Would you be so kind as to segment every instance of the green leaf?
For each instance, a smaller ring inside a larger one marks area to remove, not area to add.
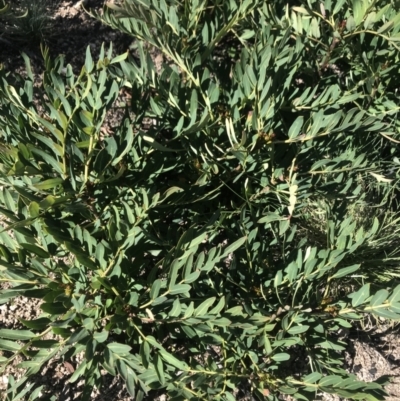
[[[233,394],[229,392],[225,392],[226,401],[236,401],[237,399]]]
[[[191,94],[190,105],[190,110],[189,110],[191,118],[190,126],[194,124],[196,121],[197,117],[198,103],[198,99],[197,90],[193,89]]]
[[[29,206],[29,213],[31,218],[35,218],[39,216],[40,211],[39,204],[36,202],[31,202]]]
[[[135,383],[134,378],[135,376],[133,371],[128,365],[127,370],[127,379],[125,380],[126,388],[133,399],[139,399],[134,397],[136,396],[135,389]]]
[[[180,303],[179,298],[176,298],[173,303],[173,306],[171,310],[168,315],[168,316],[173,317],[178,317],[181,313],[182,308]]]
[[[276,288],[280,286],[282,282],[283,276],[283,274],[281,270],[279,270],[276,274],[274,280],[274,287]]]
[[[120,63],[122,61],[126,60],[127,56],[128,58],[129,52],[130,51],[126,52],[120,55],[113,58],[110,62],[110,64]]]
[[[392,295],[388,298],[389,303],[393,303],[398,302],[400,301],[400,284],[395,287],[396,288],[392,291]]]
[[[48,327],[48,326],[51,322],[51,320],[47,318],[39,318],[37,319],[31,320],[19,319],[21,323],[25,325],[26,327],[37,330],[43,330]]]
[[[113,160],[112,165],[114,166],[121,162],[121,161],[126,154],[131,150],[134,138],[134,135],[133,130],[131,125],[129,124],[126,128],[126,132],[124,136],[124,149],[120,154],[120,155]]]
[[[161,357],[160,357],[158,353],[154,356],[155,361],[154,364],[157,375],[161,385],[164,385],[166,382],[165,378],[163,362]]]
[[[247,236],[246,236],[237,240],[233,243],[229,245],[224,249],[224,253],[221,256],[221,258],[227,257],[228,255],[232,253],[239,248],[246,242],[247,238]]]
[[[3,338],[14,340],[29,340],[34,337],[35,337],[35,333],[31,331],[27,330],[22,330],[4,329],[0,329],[0,337]]]
[[[150,298],[154,300],[155,299],[158,297],[161,287],[162,283],[162,280],[158,279],[157,280],[156,279],[151,287],[150,294]]]
[[[195,282],[199,277],[201,273],[202,272],[198,271],[199,270],[195,271],[186,276],[185,277],[184,279],[185,283],[189,284]]]
[[[120,375],[123,379],[126,382],[128,378],[128,371],[126,363],[121,359],[119,359],[121,358],[117,359],[116,364],[118,371]]]
[[[83,375],[86,369],[86,363],[84,359],[79,365],[78,368],[77,368],[69,379],[70,384],[71,383],[74,383],[77,379]]]
[[[49,179],[36,184],[34,184],[34,187],[40,190],[46,190],[51,189],[57,186],[62,184],[65,181],[61,178],[52,178],[54,179]]]
[[[332,376],[327,376],[322,378],[318,383],[320,387],[323,387],[334,386],[343,381],[343,378],[341,376],[331,375]]]
[[[376,13],[374,12],[372,12],[368,14],[367,17],[364,22],[364,29],[368,29],[372,28],[372,27],[376,21]]]
[[[41,258],[42,258],[46,259],[50,257],[49,253],[40,247],[33,244],[25,243],[20,243],[21,246],[28,251],[33,253]]]
[[[366,12],[369,7],[369,2],[364,0],[352,0],[352,4],[353,8],[354,18],[357,26],[360,25],[364,18]]]
[[[69,339],[68,338],[67,344],[71,345],[84,339],[88,337],[89,336],[89,332],[84,328],[77,330],[74,332],[72,334]]]
[[[394,320],[398,320],[399,318],[399,314],[395,312],[386,309],[382,309],[378,308],[379,309],[372,309],[370,310],[373,314],[381,317],[385,319]]]
[[[357,265],[353,265],[343,268],[339,269],[331,278],[331,279],[335,279],[343,277],[355,272],[356,271],[360,268],[360,265],[358,263]]]
[[[183,150],[167,148],[156,141],[151,137],[147,136],[143,136],[143,139],[150,144],[153,148],[162,152],[180,152]]]
[[[292,326],[288,331],[288,333],[292,335],[297,335],[306,332],[309,328],[309,326],[307,325],[299,325],[295,326]]]
[[[301,131],[304,121],[303,115],[296,118],[296,119],[293,123],[289,129],[288,135],[289,139],[293,139],[297,137],[301,134]]]
[[[173,295],[185,294],[191,290],[191,286],[188,284],[177,284],[170,289],[170,294]]]
[[[215,296],[204,301],[196,308],[194,312],[194,316],[202,316],[206,314],[211,305],[215,302],[216,299]]]
[[[104,351],[104,360],[102,364],[105,369],[112,375],[114,376],[116,375],[115,362],[114,354],[107,348],[105,348]]]
[[[93,331],[94,327],[94,319],[92,318],[87,318],[82,321],[82,326],[86,328],[89,331]]]
[[[322,374],[318,372],[314,372],[303,378],[303,380],[304,382],[312,384],[315,383],[322,378]]]
[[[278,353],[272,356],[271,355],[271,359],[278,362],[286,361],[290,359],[290,355],[286,353]]]
[[[267,215],[263,217],[258,220],[258,223],[262,224],[263,223],[270,223],[274,221],[288,220],[286,219],[288,218],[275,213],[268,213]]]
[[[379,34],[384,34],[390,30],[394,26],[394,22],[395,21],[391,20],[387,22],[380,27],[377,32]]]
[[[388,299],[389,293],[387,290],[383,289],[382,289],[378,291],[377,291],[370,301],[370,305],[372,306],[376,306],[381,305]]]
[[[85,68],[87,73],[91,73],[93,69],[94,65],[91,54],[90,47],[91,46],[87,46],[86,53],[85,64]]]
[[[171,271],[170,269],[168,288],[171,290],[174,286],[176,282],[178,274],[179,269],[182,267],[182,262],[181,262],[177,259],[176,259],[172,262],[171,267]]]
[[[219,301],[217,305],[212,309],[209,312],[210,315],[217,315],[221,312],[225,305],[225,296],[222,296]]]
[[[165,350],[161,350],[160,349],[159,354],[162,358],[167,364],[171,365],[176,368],[183,371],[186,371],[188,367],[186,363],[178,359],[171,354],[165,351]]]
[[[334,3],[335,5],[335,6],[332,11],[332,16],[336,14],[341,10],[342,10],[344,3],[345,5],[346,0],[339,0]]]
[[[83,265],[87,267],[92,270],[96,270],[97,266],[95,262],[89,258],[89,257],[83,249],[75,245],[68,241],[65,241],[64,244],[68,251],[69,251],[75,255],[77,260]]]
[[[363,285],[358,291],[348,296],[352,298],[352,307],[356,307],[364,303],[367,298],[369,297],[370,293],[370,283]]]
[[[98,343],[102,343],[106,341],[108,337],[109,333],[110,332],[103,330],[105,331],[97,332],[93,333],[93,337]]]
[[[147,341],[143,341],[140,346],[140,354],[143,366],[147,369],[149,368],[150,360],[150,346],[148,342]]]
[[[41,348],[45,349],[54,348],[58,347],[60,344],[60,342],[55,340],[35,340],[31,342],[33,347]]]
[[[117,355],[124,355],[129,354],[132,348],[133,347],[127,346],[129,345],[113,342],[107,344],[107,348]]]
[[[49,208],[55,204],[62,203],[64,202],[60,198],[56,198],[50,195],[49,195],[39,203],[40,208],[45,209],[45,210]],[[65,202],[67,199],[69,198],[65,198]]]
[[[0,349],[13,352],[16,351],[20,351],[18,350],[24,346],[19,344],[18,343],[7,340],[0,339]]]
[[[216,319],[212,322],[217,326],[224,327],[230,326],[232,323],[232,321],[227,318],[223,317],[221,318]]]
[[[45,152],[40,149],[36,148],[31,148],[32,153],[39,155],[46,163],[54,168],[55,172],[56,172],[60,175],[64,175],[63,169],[63,165],[51,156],[49,155]]]
[[[56,302],[52,303],[44,303],[40,305],[40,308],[45,312],[50,314],[51,315],[57,315],[65,313],[67,310],[63,303],[59,302]]]

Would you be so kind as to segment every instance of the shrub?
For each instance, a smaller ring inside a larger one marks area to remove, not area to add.
[[[363,383],[344,369],[343,353],[347,343],[346,330],[368,315],[383,319],[399,319],[400,286],[392,279],[398,275],[399,260],[396,204],[399,126],[395,101],[398,76],[398,10],[388,2],[378,1],[370,5],[356,1],[276,3],[196,0],[177,2],[127,0],[93,15],[111,26],[137,38],[136,55],[124,54],[113,59],[102,50],[97,62],[87,50],[85,65],[77,77],[61,57],[52,62],[44,49],[45,71],[41,88],[35,88],[27,57],[27,79],[0,71],[1,186],[0,210],[7,224],[1,235],[0,279],[12,285],[1,291],[2,303],[19,296],[40,298],[42,314],[37,320],[20,320],[26,329],[0,329],[0,349],[5,351],[0,361],[5,367],[19,354],[27,358],[18,366],[26,369],[24,382],[10,385],[10,395],[53,356],[64,362],[84,352],[84,360],[69,380],[86,379],[82,399],[89,399],[93,386],[101,387],[102,370],[122,377],[131,396],[140,401],[151,390],[167,393],[171,400],[234,400],[246,388],[258,400],[277,400],[283,393],[299,400],[315,400],[322,391],[351,399],[384,400],[383,377],[379,383]],[[110,128],[107,117],[114,112],[120,92],[128,96],[119,125]],[[145,48],[154,46],[166,59],[159,72]]]
[[[27,44],[36,43],[47,40],[54,32],[55,27],[52,16],[60,0],[20,0],[11,2],[7,7],[6,12],[0,14],[0,35],[12,43],[23,43]]]

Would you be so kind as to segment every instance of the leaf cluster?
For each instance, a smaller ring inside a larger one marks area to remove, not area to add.
[[[0,3],[0,14],[0,36],[6,44],[12,44],[18,43],[28,44],[39,43],[48,40],[49,37],[54,34],[55,26],[53,18],[53,14],[60,1],[58,0],[37,0],[33,1],[25,0],[15,0],[11,2],[3,0]]]

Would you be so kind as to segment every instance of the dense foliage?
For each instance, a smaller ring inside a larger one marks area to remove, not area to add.
[[[9,45],[24,44],[37,44],[50,38],[55,33],[56,29],[53,14],[61,0],[14,0],[8,4],[6,0],[0,0],[0,43],[4,42]]]
[[[384,400],[384,391],[379,383],[363,383],[344,369],[343,359],[349,330],[367,315],[392,320],[400,318],[400,287],[397,283],[399,254],[396,223],[400,127],[396,100],[399,82],[400,15],[397,3],[377,0],[304,1],[124,0],[92,16],[136,38],[135,51],[114,58],[104,49],[95,61],[88,48],[85,65],[77,76],[61,57],[52,61],[44,47],[43,54],[46,68],[41,86],[37,88],[26,56],[26,77],[0,70],[1,210],[4,228],[0,234],[0,281],[10,283],[0,293],[1,303],[20,296],[42,299],[42,315],[36,320],[20,320],[25,329],[0,328],[0,366],[6,367],[20,354],[26,359],[17,366],[27,369],[22,382],[10,382],[10,401],[51,357],[65,362],[84,352],[84,359],[69,381],[86,380],[82,400],[89,400],[93,387],[101,387],[103,370],[122,377],[134,400],[165,392],[173,400],[236,400],[244,390],[260,400],[277,400],[282,393],[299,400],[315,400],[322,391],[351,399]],[[32,399],[51,399],[32,385],[26,391]],[[157,69],[148,49],[157,49],[165,61]],[[111,116],[121,119],[115,127],[110,122]]]

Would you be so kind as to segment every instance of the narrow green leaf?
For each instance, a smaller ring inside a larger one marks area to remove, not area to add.
[[[74,383],[77,379],[83,375],[86,369],[86,363],[84,359],[79,365],[78,368],[77,368],[69,379],[70,384],[71,383]]]
[[[133,131],[132,126],[130,123],[126,128],[126,132],[123,137],[124,138],[124,142],[122,146],[124,146],[124,148],[122,152],[113,160],[112,165],[114,166],[121,162],[121,161],[126,154],[131,150],[134,138],[134,134]]]
[[[173,303],[173,306],[171,310],[168,315],[169,316],[174,317],[178,317],[181,313],[181,305],[179,301],[179,298],[176,298]]]
[[[272,356],[271,355],[271,359],[278,362],[286,361],[290,359],[290,355],[287,353],[278,353]]]
[[[176,259],[172,262],[170,270],[168,288],[171,289],[173,288],[176,282],[178,274],[178,271],[182,265],[182,263],[178,260]]]
[[[247,238],[247,236],[246,236],[237,240],[233,243],[229,245],[224,249],[224,253],[221,256],[222,259],[232,253],[239,248],[246,242]]]
[[[89,332],[84,328],[75,331],[70,337],[67,342],[67,344],[71,345],[84,339],[88,337],[89,336]]]
[[[65,181],[61,178],[50,178],[50,179],[40,182],[34,185],[35,188],[41,191],[43,191],[47,189],[51,189],[58,186],[59,185],[60,185]]]
[[[274,280],[274,287],[277,288],[282,283],[283,275],[282,271],[280,269],[276,274]]]
[[[13,352],[18,350],[24,346],[19,344],[18,343],[7,340],[0,339],[0,349]]]
[[[167,364],[171,365],[180,370],[185,371],[187,370],[187,365],[185,362],[181,361],[171,354],[167,352],[164,350],[160,350],[159,354],[162,358]]]
[[[304,117],[299,115],[293,123],[289,129],[288,135],[289,139],[293,139],[297,137],[301,134],[301,129],[303,125],[304,121]]]
[[[364,303],[367,298],[369,297],[370,293],[370,284],[368,283],[363,286],[356,292],[350,295],[352,299],[352,307],[356,307]]]
[[[128,365],[127,370],[127,378],[125,382],[127,390],[133,399],[137,400],[139,398],[135,398],[136,395],[135,390],[135,382],[134,378],[135,376],[133,371]]]
[[[33,244],[25,243],[20,243],[21,246],[28,251],[33,253],[41,258],[42,258],[46,259],[50,257],[49,253],[40,247]]]
[[[320,387],[324,386],[322,387],[334,386],[344,380],[343,379],[341,376],[331,375],[329,376],[323,377],[318,383]]]
[[[388,299],[389,293],[387,290],[383,289],[382,289],[378,291],[377,291],[370,301],[370,305],[372,306],[376,306],[381,305]]]
[[[314,372],[303,378],[303,380],[304,382],[312,384],[315,383],[322,378],[322,374],[318,372]]]
[[[225,305],[225,296],[222,296],[219,301],[217,305],[211,310],[209,312],[210,315],[217,315],[221,312]]]
[[[288,333],[292,335],[297,335],[306,332],[309,328],[309,326],[307,325],[298,325],[291,327],[288,331]]]
[[[144,340],[140,346],[140,354],[143,366],[147,369],[149,368],[150,360],[150,346],[148,342]]]
[[[87,46],[86,53],[85,66],[85,70],[86,68],[87,73],[91,73],[93,69],[94,65],[91,54],[90,47],[91,46]]]
[[[392,292],[392,294],[389,299],[388,298],[389,303],[399,302],[400,300],[400,284],[396,286]]]
[[[157,352],[154,357],[155,361],[154,364],[157,375],[160,382],[163,386],[166,383],[164,371],[164,368],[162,359]]]
[[[331,278],[334,279],[340,278],[348,275],[358,270],[360,266],[359,264],[355,265],[354,265],[339,269]]]
[[[196,308],[194,312],[194,316],[202,316],[206,314],[211,305],[215,302],[216,298],[217,297],[212,297],[204,301]]]
[[[150,298],[154,300],[155,299],[158,297],[159,293],[161,288],[162,282],[160,279],[156,279],[153,283],[153,284],[150,291]]]
[[[369,2],[364,0],[352,0],[352,4],[353,8],[354,18],[357,26],[360,25],[364,18],[366,12],[369,7]]]
[[[263,223],[270,223],[274,221],[288,220],[286,219],[288,218],[275,213],[269,213],[265,216],[264,216],[258,220],[258,223],[262,224]]]
[[[129,354],[132,348],[133,347],[127,346],[129,345],[113,342],[108,344],[107,343],[107,348],[117,355],[124,355]]]
[[[186,293],[190,291],[191,287],[189,284],[177,284],[170,289],[170,294],[173,295],[177,295]]]
[[[379,34],[384,34],[390,30],[393,26],[395,21],[391,20],[387,22],[380,27],[377,32]]]
[[[35,333],[31,331],[27,330],[22,330],[4,329],[0,329],[0,337],[3,338],[14,340],[29,340],[34,337],[35,337]]]
[[[51,322],[51,320],[47,318],[39,318],[37,319],[31,320],[19,319],[21,323],[25,325],[26,327],[37,330],[43,330],[48,327],[48,326]]]
[[[110,62],[110,64],[120,63],[120,62],[125,60],[128,56],[129,55],[129,51],[126,52],[113,58]]]

